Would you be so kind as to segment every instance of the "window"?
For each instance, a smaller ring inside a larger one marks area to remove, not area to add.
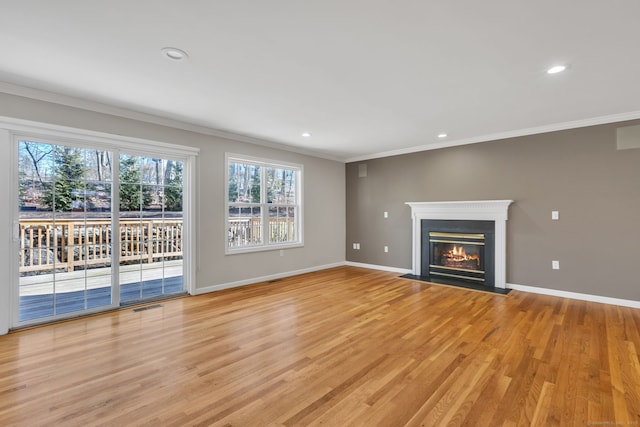
[[[274,249],[302,245],[302,233],[301,220],[302,214],[301,199],[302,166],[298,165],[259,160],[240,156],[227,155],[226,161],[227,169],[226,213],[227,253],[231,253]]]

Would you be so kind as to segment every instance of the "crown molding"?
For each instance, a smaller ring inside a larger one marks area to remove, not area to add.
[[[345,158],[338,158],[321,152],[295,147],[276,141],[268,140],[222,130],[156,115],[119,107],[85,99],[34,88],[18,85],[0,81],[0,92],[8,94],[85,110],[124,118],[157,125],[165,126],[177,129],[231,140],[310,156],[344,163]]]
[[[406,148],[375,153],[345,159],[344,162],[348,163],[406,154],[443,148],[459,146],[524,136],[578,128],[619,122],[640,119],[640,111],[634,111],[625,113],[603,116],[580,120],[565,122],[542,126],[503,132],[451,141],[430,143]]]

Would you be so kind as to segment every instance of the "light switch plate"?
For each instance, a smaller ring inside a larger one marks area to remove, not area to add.
[[[552,220],[559,220],[559,211],[552,211],[551,216]]]

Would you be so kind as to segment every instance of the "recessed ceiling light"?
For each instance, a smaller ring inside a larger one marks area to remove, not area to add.
[[[436,136],[439,138],[446,138],[448,135],[445,133],[441,133]]]
[[[566,70],[566,66],[562,65],[557,65],[548,69],[547,72],[549,74],[554,74],[559,73],[565,70]]]
[[[301,134],[303,135],[301,136],[306,137],[311,137],[312,134],[309,132],[305,132]]]
[[[180,61],[188,58],[188,54],[184,51],[180,49],[172,47],[166,47],[161,50],[161,51],[164,57],[176,61]]]

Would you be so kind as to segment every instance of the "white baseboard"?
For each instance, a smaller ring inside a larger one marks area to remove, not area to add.
[[[372,269],[387,271],[396,273],[405,274],[412,273],[412,270],[387,266],[369,264],[363,263],[351,262],[347,261],[344,265],[355,267],[365,268]]]
[[[200,288],[196,288],[192,295],[198,295],[221,290],[263,282],[297,275],[317,271],[342,266],[346,264],[343,262],[338,262],[309,268],[285,272],[238,281],[232,282]]]
[[[634,308],[640,308],[640,301],[621,299],[595,295],[580,293],[544,288],[508,283],[506,285],[507,288],[525,292],[554,296],[573,299],[608,304]]]
[[[413,270],[394,267],[370,264],[345,261],[297,270],[232,282],[200,288],[196,288],[193,295],[198,295],[221,290],[263,282],[336,267],[344,266],[348,266],[379,270],[402,274],[412,273]],[[566,298],[608,304],[634,308],[640,308],[640,301],[622,299],[588,294],[566,291],[509,283],[507,283],[505,288],[526,292]]]

